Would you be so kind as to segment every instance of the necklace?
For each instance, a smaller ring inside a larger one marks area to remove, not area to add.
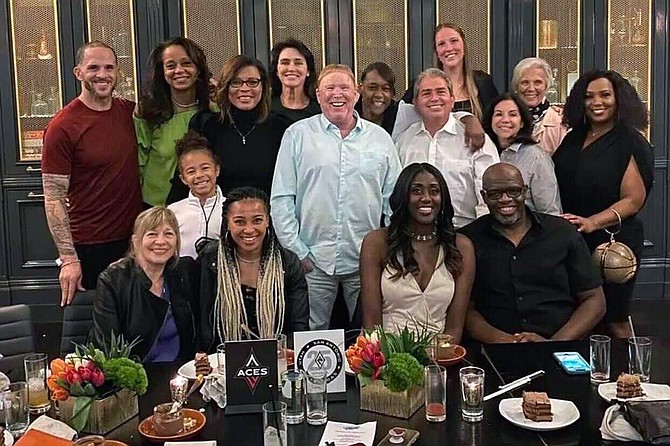
[[[199,100],[196,99],[195,102],[188,104],[183,104],[177,101],[176,99],[172,98],[172,100],[173,104],[180,108],[190,108],[199,105]]]
[[[241,257],[240,257],[238,253],[236,251],[236,258],[240,261],[244,263],[250,264],[254,264],[259,262],[261,258],[260,256],[259,258],[252,260],[248,260]]]
[[[247,133],[243,134],[241,133],[237,127],[234,122],[231,122],[231,125],[236,131],[242,139],[242,142],[244,146],[246,143],[246,138],[255,128],[257,124],[257,123],[252,126],[252,127]]]
[[[589,131],[589,135],[592,137],[594,137],[601,134],[606,132],[610,130],[612,128],[607,128],[603,129],[598,129]]]
[[[417,241],[431,241],[437,234],[436,230],[432,230],[434,231],[430,234],[415,234],[413,231],[409,231],[408,235],[412,238]]]

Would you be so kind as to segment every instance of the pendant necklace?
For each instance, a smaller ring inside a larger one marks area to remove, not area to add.
[[[247,133],[243,134],[241,133],[237,127],[234,122],[231,122],[231,125],[239,135],[242,139],[243,146],[244,145],[246,145],[246,138],[255,128],[257,124],[257,123],[252,126],[252,127]]]
[[[437,233],[434,229],[431,234],[415,234],[412,230],[411,232],[410,230],[408,235],[412,238],[417,241],[431,241],[437,234]]]

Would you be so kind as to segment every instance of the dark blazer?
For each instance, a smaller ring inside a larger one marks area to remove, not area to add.
[[[214,303],[217,295],[218,279],[218,271],[217,264],[219,245],[219,241],[211,241],[199,252],[198,261],[200,265],[200,303],[199,312],[201,316],[198,330],[200,334],[200,350],[210,352],[215,351],[217,345],[222,342],[214,332]],[[309,308],[307,286],[301,263],[297,256],[292,252],[280,247],[284,273],[285,312],[283,329],[283,333],[289,335],[296,331],[309,331]]]
[[[163,325],[168,308],[168,302],[156,296],[150,291],[151,281],[133,258],[127,257],[103,271],[99,277],[97,284],[93,316],[94,325],[91,335],[93,342],[100,346],[103,341],[109,343],[111,330],[117,335],[122,333],[129,342],[138,336],[143,340],[133,348],[132,354],[137,355],[143,360],[149,352]],[[169,288],[170,302],[180,339],[179,359],[192,359],[197,341],[196,322],[197,301],[194,297],[197,287],[197,266],[193,260],[187,257],[167,263],[164,273],[164,280]]]

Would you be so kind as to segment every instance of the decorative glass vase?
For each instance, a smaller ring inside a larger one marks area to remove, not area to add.
[[[389,390],[381,380],[375,380],[368,384],[360,387],[360,406],[361,410],[373,412],[400,418],[408,419],[425,403],[424,392],[424,386],[420,386],[401,392],[393,392]]]

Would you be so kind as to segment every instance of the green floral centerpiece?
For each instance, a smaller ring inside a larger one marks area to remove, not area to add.
[[[361,409],[402,418],[409,418],[424,404],[423,369],[430,361],[426,351],[432,340],[433,334],[424,330],[417,332],[409,330],[406,326],[397,333],[386,332],[380,327],[376,327],[372,330],[366,331],[357,338],[356,343],[348,348],[346,355],[350,367],[357,377],[361,385]]]
[[[69,354],[63,359],[57,358],[51,362],[51,375],[48,380],[52,400],[59,401],[60,417],[78,431],[99,434],[105,434],[134,416],[138,413],[137,395],[146,393],[148,383],[147,375],[141,363],[131,358],[131,349],[139,342],[138,338],[128,343],[121,334],[118,338],[112,332],[110,344],[104,343],[100,350],[91,343],[84,345],[75,344],[75,353]]]

